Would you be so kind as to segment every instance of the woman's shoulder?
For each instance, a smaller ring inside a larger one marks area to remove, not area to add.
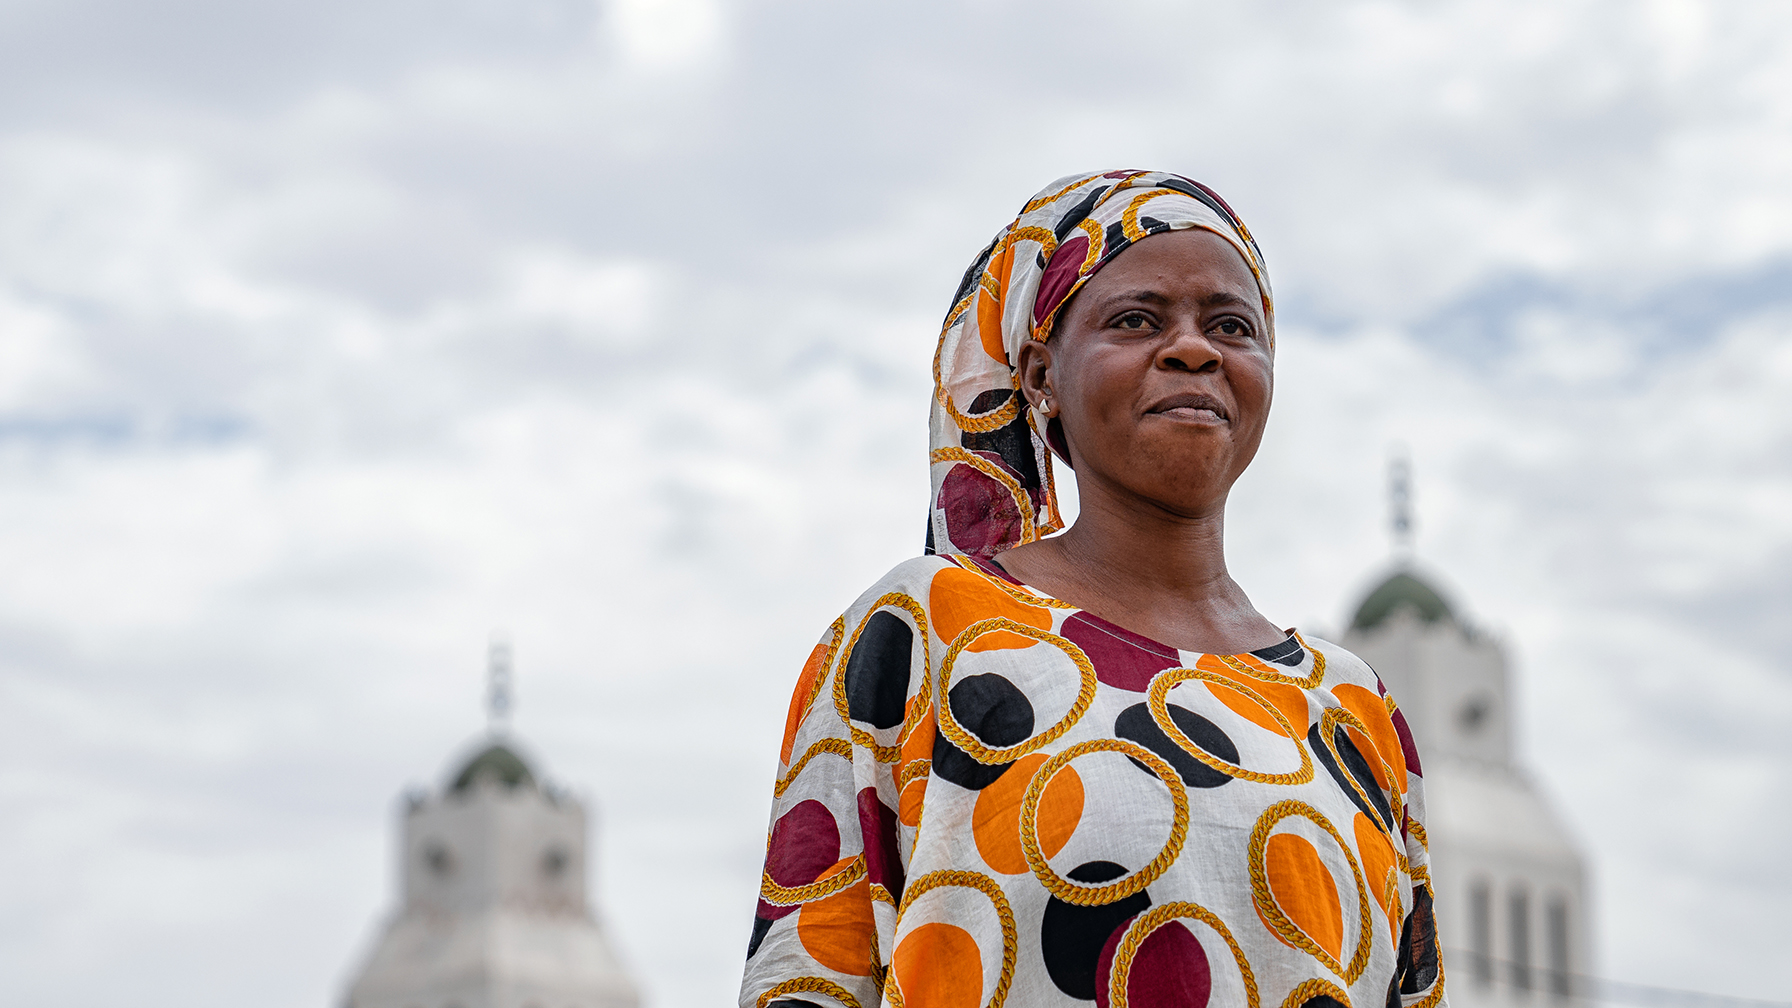
[[[1323,679],[1326,686],[1348,683],[1358,685],[1379,693],[1385,693],[1377,674],[1365,661],[1341,645],[1310,634],[1302,634],[1300,639],[1310,649],[1324,658],[1325,668]]]
[[[849,611],[863,611],[889,604],[888,595],[926,607],[934,578],[943,569],[958,569],[958,564],[953,558],[943,555],[922,555],[905,560],[897,564],[859,595]]]
[[[1001,568],[990,562],[962,555],[925,555],[907,559],[889,570],[860,595],[847,611],[848,623],[882,609],[903,609],[922,619],[931,619],[930,613],[942,606],[952,614],[1016,615],[1014,608],[1066,608],[1063,604],[1039,595],[1005,574]],[[951,633],[942,633],[943,639],[951,640]]]

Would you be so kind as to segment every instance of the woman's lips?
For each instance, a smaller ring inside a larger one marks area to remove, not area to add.
[[[1183,419],[1211,422],[1218,422],[1224,419],[1219,413],[1210,408],[1178,407],[1167,410],[1157,411],[1161,415],[1169,416]]]
[[[1213,396],[1201,394],[1181,394],[1166,398],[1153,405],[1147,412],[1186,421],[1205,423],[1218,423],[1230,420],[1224,408]]]

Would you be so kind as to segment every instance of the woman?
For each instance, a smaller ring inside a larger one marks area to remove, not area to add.
[[[1420,764],[1404,720],[1372,671],[1351,653],[1268,622],[1227,574],[1223,552],[1224,503],[1264,433],[1273,388],[1273,305],[1261,255],[1245,227],[1212,190],[1171,173],[1121,171],[1062,179],[1035,197],[967,270],[936,352],[928,555],[895,567],[831,626],[806,663],[791,703],[741,1004],[995,1008],[1006,1005],[1441,1005],[1444,996],[1427,869]],[[1061,536],[1052,479],[1053,454],[1076,471],[1081,513]]]

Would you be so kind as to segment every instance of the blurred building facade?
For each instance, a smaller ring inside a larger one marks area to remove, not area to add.
[[[1450,1000],[1454,1008],[1565,1003],[1582,994],[1576,978],[1591,973],[1591,919],[1584,856],[1534,780],[1514,755],[1515,716],[1507,655],[1498,642],[1457,614],[1432,585],[1401,564],[1362,600],[1340,642],[1374,667],[1406,716],[1421,757],[1426,793],[1433,886]]]
[[[637,991],[611,948],[587,900],[587,818],[583,806],[568,793],[541,780],[497,726],[508,709],[508,661],[493,650],[493,737],[457,771],[439,794],[412,793],[402,810],[398,842],[400,903],[347,991],[344,1008],[637,1008]]]

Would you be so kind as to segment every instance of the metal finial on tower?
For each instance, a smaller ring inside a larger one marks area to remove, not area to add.
[[[509,642],[501,636],[494,636],[488,650],[488,687],[487,704],[488,728],[494,733],[502,732],[507,726],[513,702],[512,691],[512,654]]]
[[[1408,559],[1413,551],[1413,520],[1410,459],[1404,446],[1396,446],[1392,454],[1389,467],[1389,491],[1391,532],[1393,551],[1397,559]]]

